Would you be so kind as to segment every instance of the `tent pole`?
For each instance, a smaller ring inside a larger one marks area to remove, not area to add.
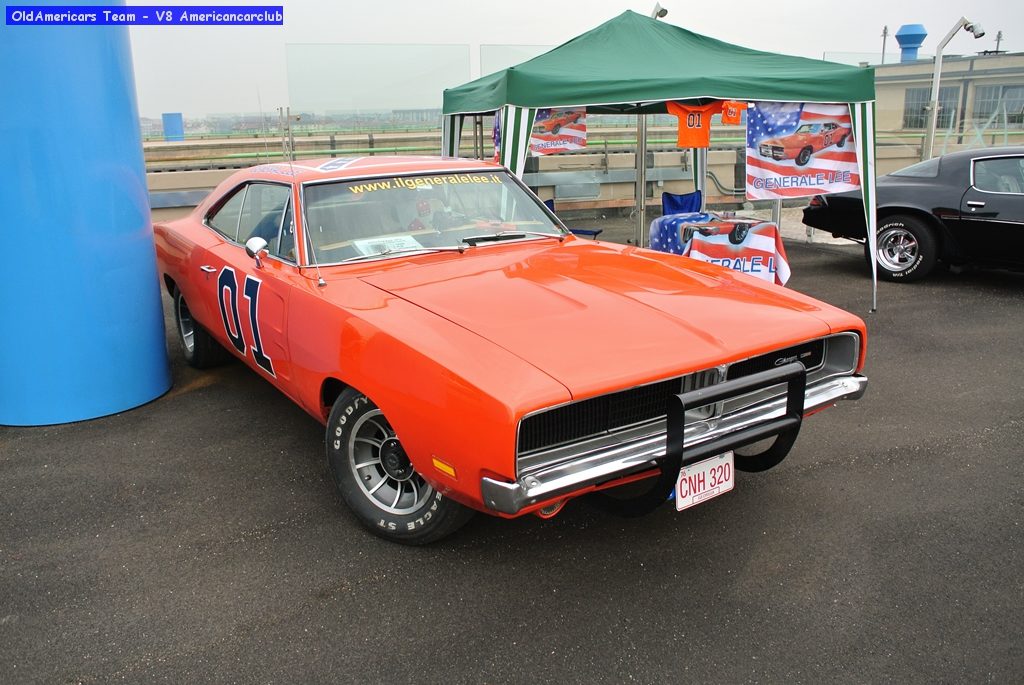
[[[475,114],[473,123],[474,139],[474,157],[477,159],[483,159],[483,117]]]
[[[645,114],[641,112],[637,116],[636,180],[636,208],[637,222],[634,234],[634,245],[644,247],[644,236],[646,205],[646,165],[647,131]]]
[[[701,200],[699,212],[705,212],[707,203],[707,194],[708,148],[691,148],[694,169],[693,180],[695,189],[701,193]]]

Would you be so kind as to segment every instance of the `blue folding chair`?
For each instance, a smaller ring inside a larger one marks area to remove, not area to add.
[[[701,212],[702,197],[702,193],[699,189],[690,193],[680,194],[675,194],[666,192],[662,193],[662,205],[663,215],[697,212]]]

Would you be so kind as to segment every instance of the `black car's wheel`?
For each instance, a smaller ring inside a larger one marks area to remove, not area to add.
[[[552,134],[553,134],[557,135],[560,131],[561,129],[561,125],[559,124],[555,124],[552,129]]]
[[[180,290],[175,287],[172,295],[177,335],[186,361],[190,366],[200,369],[210,368],[224,363],[231,358],[230,353],[217,342],[206,330],[196,323]]]
[[[795,161],[798,166],[803,166],[807,164],[814,150],[809,146],[802,149],[798,154]]]
[[[418,545],[436,541],[456,531],[472,517],[473,511],[445,497],[429,485],[414,469],[395,431],[379,408],[362,393],[350,388],[340,394],[333,407],[327,424],[326,447],[331,472],[342,498],[361,524],[380,537],[405,544]]]
[[[937,246],[935,237],[932,231],[921,219],[906,215],[895,215],[882,220],[878,228],[877,256],[879,277],[891,281],[912,282],[922,279],[930,273],[935,266],[937,258]],[[865,243],[865,255],[870,264],[870,246]]]

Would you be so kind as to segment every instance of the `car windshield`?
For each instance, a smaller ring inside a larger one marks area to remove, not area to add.
[[[821,128],[821,124],[804,124],[797,129],[796,133],[815,133],[819,132]]]
[[[508,239],[543,239],[544,235],[563,236],[567,232],[556,224],[538,201],[526,192],[503,171],[468,172],[390,177],[306,185],[304,189],[305,228],[313,259],[309,262],[323,265],[393,255],[452,249],[486,243],[480,237],[501,235],[501,243]]]
[[[933,158],[928,160],[914,164],[905,168],[891,173],[890,176],[914,177],[923,178],[934,178],[938,176],[940,158]]]

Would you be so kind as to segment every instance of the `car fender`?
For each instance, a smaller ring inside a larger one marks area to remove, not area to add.
[[[317,329],[302,336],[293,336],[292,351],[299,405],[323,423],[331,407],[323,407],[321,389],[330,377],[367,395],[382,410],[398,434],[415,468],[434,487],[465,504],[481,509],[480,478],[485,475],[515,479],[515,433],[520,417],[536,409],[570,400],[569,390],[539,370],[491,342],[424,309],[354,278],[328,283],[335,292],[310,291],[294,294],[289,308],[289,326],[302,328],[303,322],[318,321]],[[433,464],[435,458],[455,468],[455,478]]]

